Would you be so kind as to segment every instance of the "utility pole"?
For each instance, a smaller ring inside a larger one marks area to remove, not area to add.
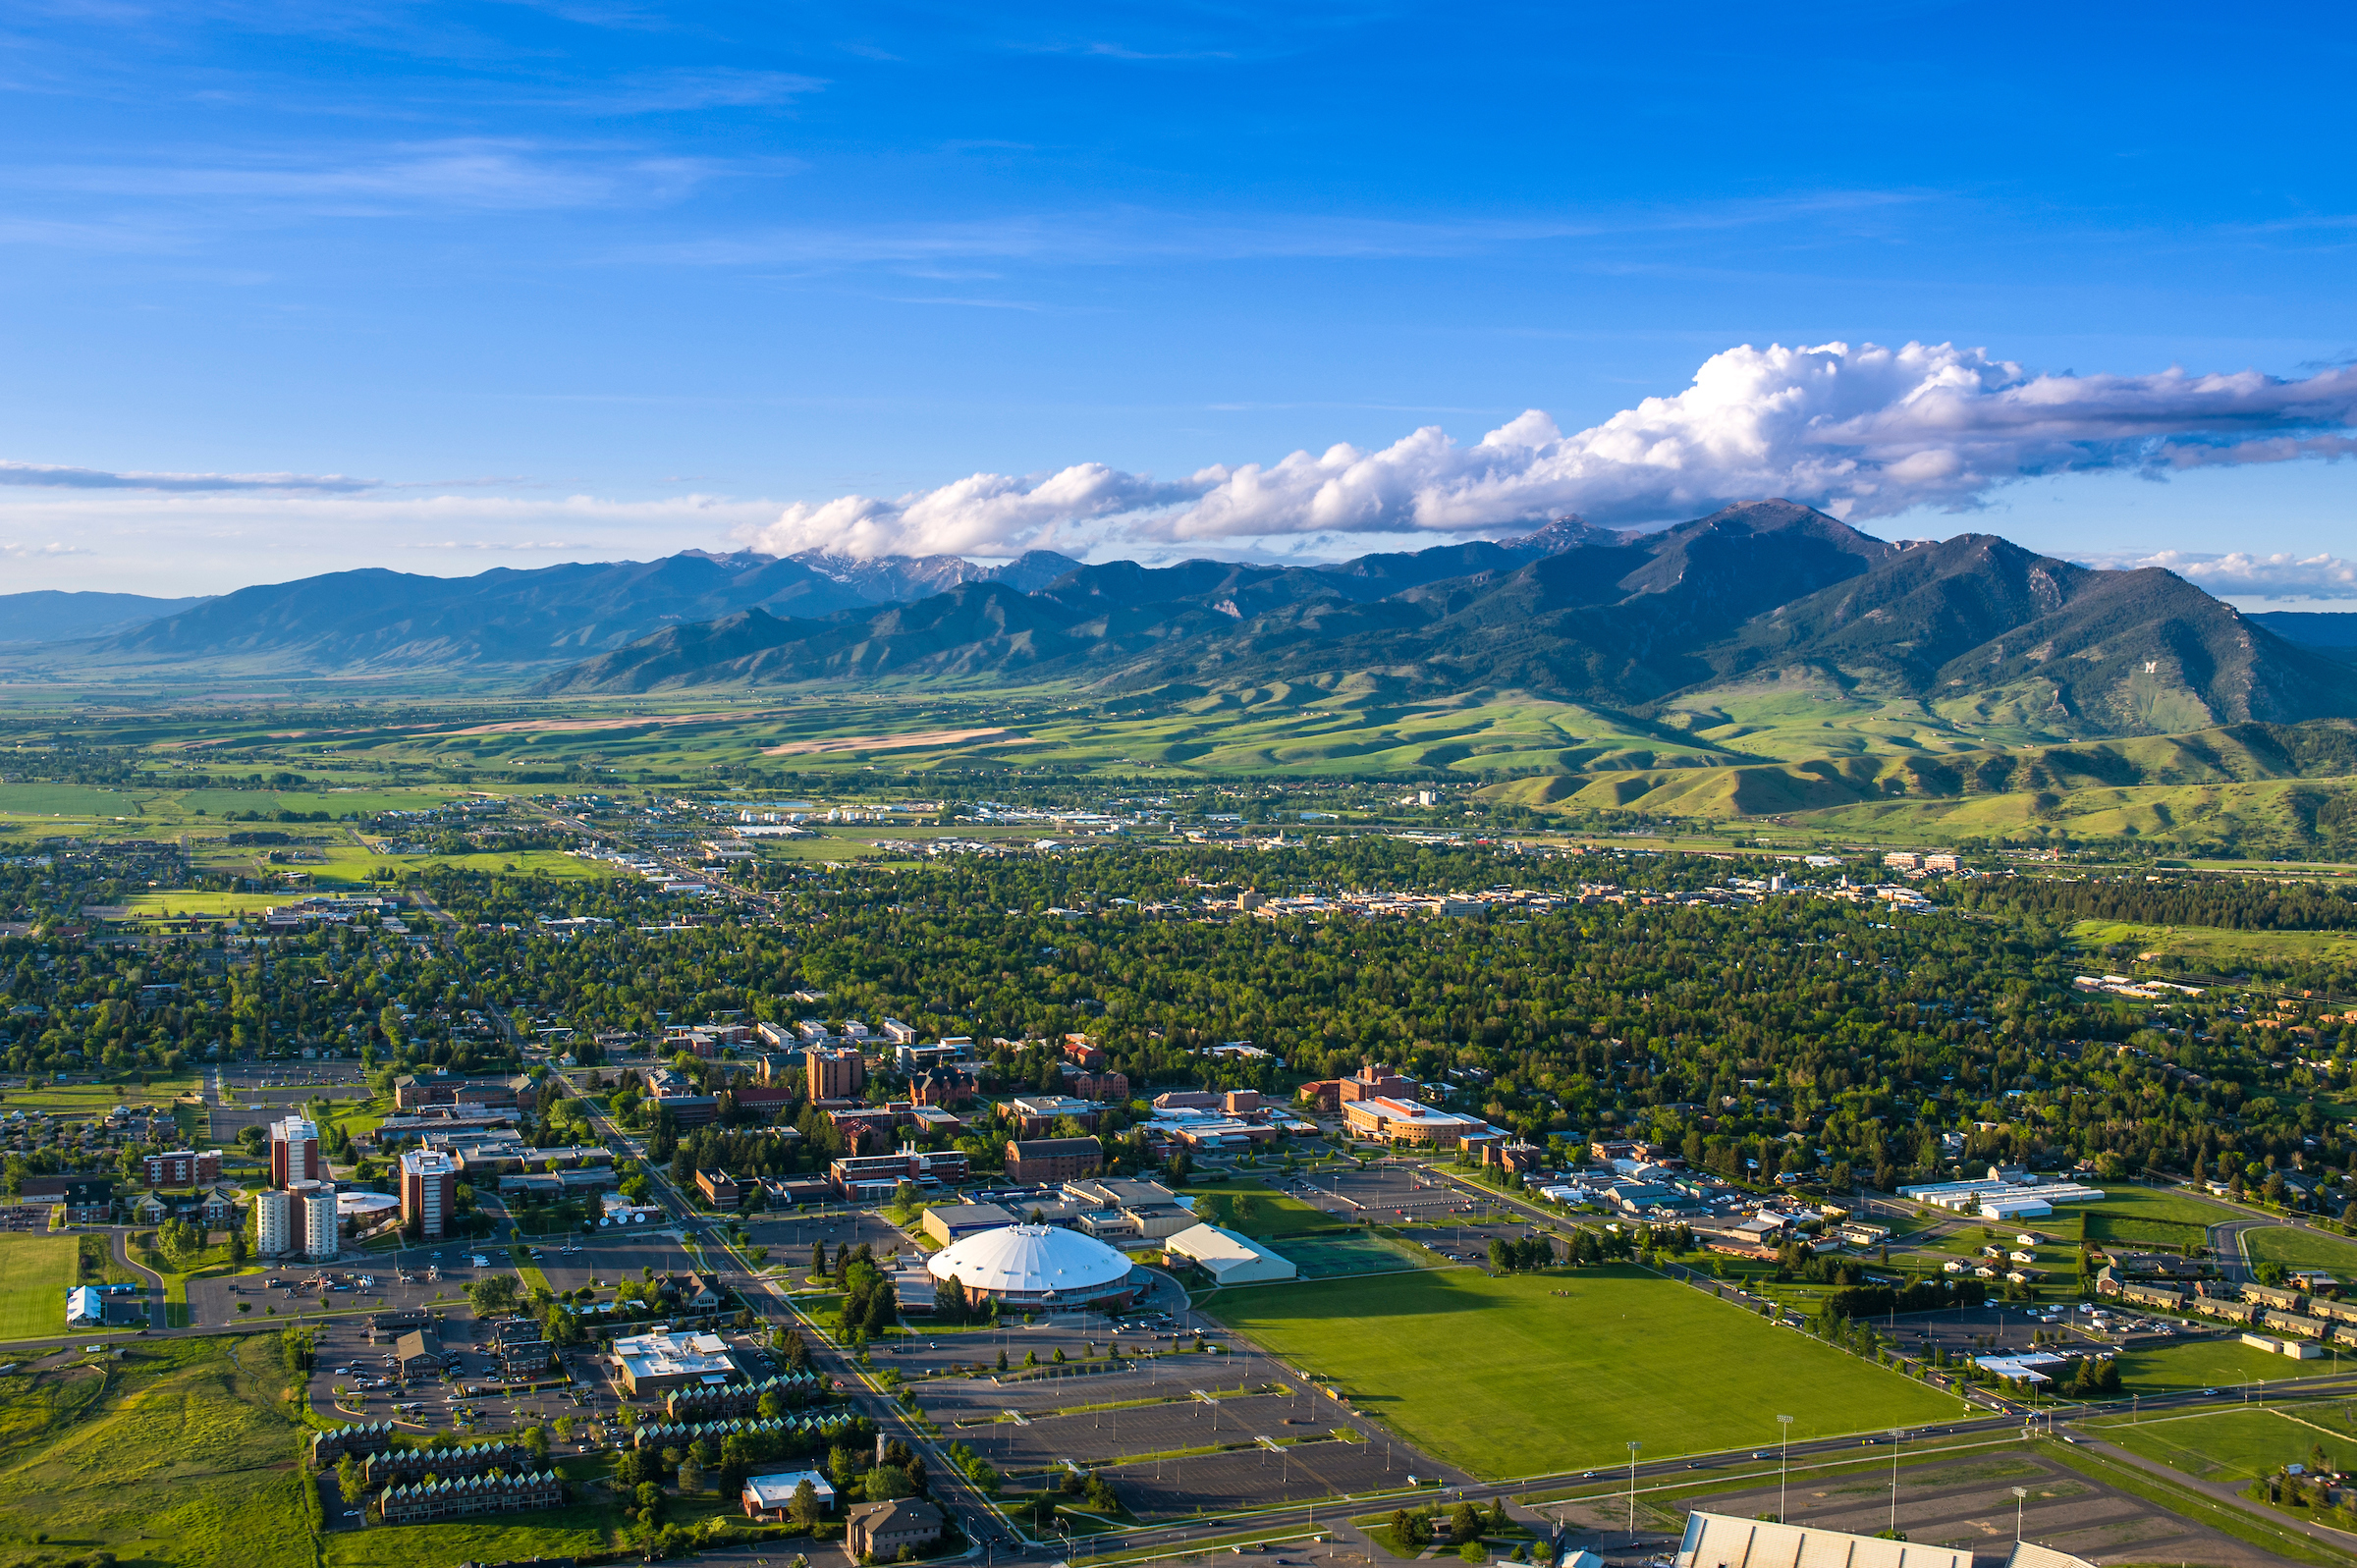
[[[2011,1488],[2017,1504],[2017,1529],[2016,1534],[2017,1547],[2022,1539],[2022,1512],[2028,1489],[2018,1486]]]
[[[1794,1418],[1787,1415],[1779,1415],[1776,1419],[1780,1425],[1781,1438],[1780,1479],[1780,1506],[1778,1518],[1780,1524],[1788,1524],[1787,1494],[1789,1428]]]
[[[1628,1527],[1632,1546],[1636,1541],[1634,1526],[1634,1503],[1637,1458],[1642,1442],[1630,1439],[1626,1444],[1629,1456]]]

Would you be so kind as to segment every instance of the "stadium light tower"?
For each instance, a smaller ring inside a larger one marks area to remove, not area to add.
[[[1893,1467],[1891,1487],[1891,1528],[1892,1539],[1896,1538],[1895,1514],[1899,1481],[1899,1459],[1903,1443],[1904,1430],[1892,1429],[1891,1433],[1893,1446]]]
[[[1636,1470],[1638,1453],[1642,1443],[1637,1440],[1628,1440],[1626,1444],[1629,1455],[1629,1486],[1627,1514],[1630,1539],[1633,1546],[1637,1538],[1634,1529],[1634,1499],[1636,1485]]]
[[[2022,1539],[2022,1513],[2027,1493],[2027,1487],[2017,1486],[2010,1488],[2017,1502],[2017,1525],[2016,1538],[2018,1546]]]

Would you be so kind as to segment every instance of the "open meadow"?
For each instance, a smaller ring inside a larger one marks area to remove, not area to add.
[[[1498,1277],[1468,1269],[1426,1270],[1355,1279],[1246,1288],[1213,1294],[1203,1308],[1281,1357],[1333,1381],[1356,1406],[1435,1454],[1486,1478],[1535,1475],[1625,1462],[1627,1440],[1642,1441],[1647,1460],[1774,1441],[1779,1414],[1792,1415],[1795,1439],[1884,1429],[1955,1417],[1960,1401],[1712,1297],[1632,1267]]]
[[[23,1232],[0,1232],[0,1341],[23,1340],[66,1331],[65,1294],[77,1281],[78,1239],[70,1234],[53,1236]]]
[[[27,1552],[41,1536],[47,1552],[73,1558],[103,1549],[128,1562],[203,1565],[207,1568],[273,1568],[313,1558],[296,1453],[297,1430],[278,1401],[287,1379],[275,1335],[254,1335],[171,1341],[139,1340],[125,1344],[122,1361],[98,1360],[0,1378],[0,1541]]]

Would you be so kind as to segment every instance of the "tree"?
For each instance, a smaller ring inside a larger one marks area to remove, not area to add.
[[[1479,1510],[1470,1500],[1459,1502],[1451,1514],[1451,1534],[1453,1541],[1461,1543],[1476,1541],[1482,1533],[1483,1521]]]
[[[862,1497],[865,1501],[876,1502],[914,1495],[916,1489],[906,1471],[901,1467],[885,1464],[871,1467],[861,1479]]]
[[[348,1505],[358,1506],[364,1492],[364,1478],[362,1466],[355,1455],[347,1452],[337,1463],[335,1470],[339,1494]]]
[[[813,1525],[823,1514],[813,1483],[805,1478],[796,1485],[788,1508],[791,1518],[806,1526]]]
[[[703,1465],[693,1456],[682,1459],[678,1472],[680,1489],[685,1493],[700,1492],[704,1489],[706,1481]]]

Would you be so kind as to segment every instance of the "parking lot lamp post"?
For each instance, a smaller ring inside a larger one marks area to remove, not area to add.
[[[1627,1510],[1628,1527],[1631,1544],[1635,1544],[1636,1537],[1634,1529],[1634,1502],[1636,1484],[1636,1470],[1638,1453],[1642,1443],[1637,1440],[1628,1440],[1626,1444],[1629,1455],[1629,1487]]]
[[[2017,1486],[2011,1488],[2017,1504],[2017,1522],[2016,1539],[2018,1546],[2022,1539],[2022,1515],[2027,1493],[2027,1487]]]
[[[1789,1429],[1793,1418],[1787,1415],[1779,1415],[1776,1419],[1780,1425],[1781,1434],[1780,1481],[1780,1505],[1778,1520],[1779,1524],[1788,1524],[1786,1488],[1786,1480],[1788,1473],[1788,1452]]]

